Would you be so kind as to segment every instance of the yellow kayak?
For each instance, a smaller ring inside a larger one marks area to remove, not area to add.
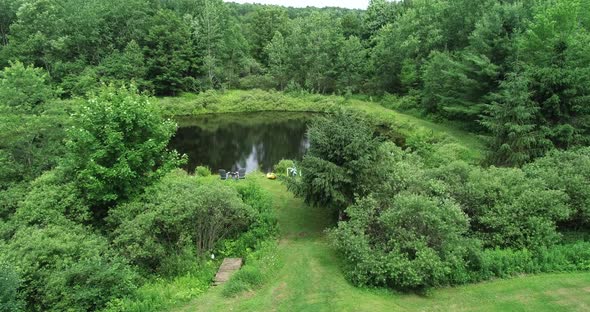
[[[274,180],[278,177],[273,173],[267,173],[266,176],[268,179]]]

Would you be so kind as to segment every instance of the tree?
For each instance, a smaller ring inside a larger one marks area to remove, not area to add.
[[[321,93],[325,93],[334,91],[337,77],[337,60],[340,47],[344,39],[341,31],[336,24],[330,22],[332,15],[321,12],[315,12],[306,18],[300,18],[294,21],[294,25],[291,34],[286,38],[289,54],[290,64],[292,65],[291,74],[295,82],[309,90]]]
[[[522,2],[517,2],[513,3],[497,3],[489,10],[485,13],[481,19],[476,23],[474,31],[470,34],[468,51],[477,55],[482,55],[488,58],[490,62],[499,67],[500,77],[514,70],[513,66],[516,60],[516,37],[520,34],[520,30],[526,26],[531,14]]]
[[[202,61],[198,65],[203,76],[202,82],[204,90],[220,86],[223,79],[223,64],[224,58],[223,51],[225,48],[225,36],[231,34],[225,30],[231,29],[228,20],[227,10],[221,0],[201,0],[200,5],[201,9],[199,13],[193,17],[191,27],[196,40],[196,44]]]
[[[338,67],[338,73],[337,88],[341,91],[347,90],[354,93],[357,93],[361,91],[363,86],[363,81],[365,77],[367,54],[359,38],[352,36],[345,40],[339,52],[337,61]]]
[[[372,129],[366,121],[350,112],[339,111],[332,116],[328,117],[320,117],[314,120],[308,131],[308,135],[310,142],[310,149],[301,162],[302,170],[306,173],[301,180],[291,185],[291,189],[298,195],[304,198],[306,202],[319,206],[325,206],[334,208],[341,212],[347,206],[353,203],[355,196],[366,196],[377,183],[380,175],[376,174],[377,169],[376,162],[378,156],[379,140],[374,137]]]
[[[580,1],[566,1],[560,0],[551,5],[540,4],[534,17],[528,28],[517,40],[518,48],[517,55],[530,79],[530,88],[533,93],[532,100],[538,103],[541,117],[540,123],[544,129],[544,136],[551,140],[556,147],[563,148],[568,148],[572,146],[588,144],[590,111],[589,107],[590,83],[587,78],[590,73],[590,34],[582,22],[584,15]]]
[[[432,1],[417,0],[411,2],[395,22],[387,24],[376,33],[373,40],[374,47],[371,54],[371,65],[373,73],[373,85],[379,90],[393,93],[400,92],[402,88],[400,77],[401,70],[405,60],[410,59],[420,63],[428,57],[432,52],[445,50],[445,41],[443,25],[444,13],[449,6],[449,2],[440,0]]]
[[[141,47],[134,41],[130,41],[122,52],[114,52],[110,55],[104,58],[98,68],[98,72],[104,81],[109,82],[127,83],[130,81],[134,82],[140,89],[149,89],[150,83],[144,79],[146,79],[147,71],[146,62]]]
[[[487,116],[483,118],[482,123],[493,134],[489,143],[490,151],[488,158],[489,162],[497,165],[512,166],[520,166],[541,155],[552,145],[542,136],[540,127],[537,122],[539,107],[532,101],[528,77],[513,73],[502,83],[500,92],[494,96],[497,101],[488,106]]]
[[[191,89],[191,80],[187,77],[192,67],[191,60],[192,53],[191,48],[191,33],[188,25],[173,12],[165,10],[159,10],[152,18],[143,43],[146,60],[147,69],[147,78],[153,82],[156,93],[162,95],[173,95],[179,92]]]
[[[248,46],[246,39],[242,35],[242,30],[239,24],[231,22],[229,23],[229,27],[224,36],[224,44],[221,51],[222,59],[222,72],[221,76],[223,79],[224,87],[231,88],[235,88],[238,84],[238,80],[241,75],[248,70],[247,66],[254,61],[248,56],[247,46]]]
[[[359,38],[362,36],[363,28],[362,22],[363,14],[359,14],[358,12],[352,11],[343,15],[340,19],[340,26],[343,32],[344,38],[349,38],[352,36]]]
[[[266,48],[276,35],[277,31],[282,35],[286,35],[288,32],[288,25],[289,19],[286,10],[281,7],[267,6],[257,7],[255,11],[247,16],[246,26],[247,38],[251,46],[252,52],[252,56],[257,60],[264,65],[269,65],[269,56],[267,53]]]
[[[7,0],[0,2],[0,48],[8,44],[8,38],[10,25],[16,20],[16,13],[20,4],[21,0]]]
[[[0,172],[0,190],[4,190],[13,184],[25,180],[33,179],[43,171],[55,166],[62,149],[60,140],[64,137],[63,125],[67,123],[67,118],[62,113],[64,109],[63,105],[53,103],[57,93],[48,83],[46,74],[42,69],[26,66],[19,62],[15,62],[0,72],[0,161],[2,165]]]
[[[89,205],[94,209],[95,216],[99,221],[105,216],[109,207],[126,200],[138,193],[158,179],[178,164],[178,157],[176,153],[167,151],[168,142],[175,130],[175,124],[169,120],[163,120],[158,110],[147,96],[138,95],[134,87],[119,89],[109,86],[103,88],[95,95],[90,98],[75,116],[74,126],[68,131],[67,154],[65,161],[66,170],[76,183]]]
[[[268,58],[269,74],[273,77],[276,82],[279,89],[282,90],[284,89],[289,79],[289,61],[288,48],[284,39],[283,35],[279,32],[277,32],[270,42],[265,48]]]
[[[47,74],[41,69],[30,66],[25,66],[22,62],[18,62],[10,63],[10,67],[6,68],[0,72],[0,105],[7,105],[13,111],[24,113],[29,113],[40,112],[42,104],[53,100],[56,96],[56,92],[49,86]]]
[[[364,36],[366,40],[371,37],[378,32],[381,28],[387,24],[394,23],[399,14],[398,9],[404,4],[398,4],[394,1],[378,0],[370,0],[366,13],[363,20]]]
[[[440,114],[450,119],[461,120],[473,124],[483,112],[485,102],[489,92],[494,90],[494,85],[497,74],[497,67],[485,57],[467,53],[463,53],[457,56],[444,52],[433,52],[429,60],[423,67],[423,91],[422,104],[426,112]]]
[[[8,50],[9,57],[13,57],[25,63],[34,65],[45,69],[51,74],[53,70],[53,63],[60,53],[66,53],[63,48],[66,34],[60,32],[59,30],[64,28],[63,9],[56,0],[35,0],[23,4],[18,11],[17,20],[10,25],[11,31],[9,45],[3,48]]]

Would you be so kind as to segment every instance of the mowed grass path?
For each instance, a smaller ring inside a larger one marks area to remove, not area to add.
[[[248,177],[257,180],[272,193],[280,225],[279,255],[284,263],[273,279],[260,289],[234,298],[226,298],[221,295],[221,287],[213,288],[201,297],[187,305],[172,311],[342,311],[542,311],[590,311],[590,273],[560,274],[549,274],[494,281],[459,287],[435,290],[427,297],[410,294],[402,294],[384,290],[364,289],[355,287],[346,281],[338,259],[327,243],[323,230],[332,225],[330,216],[324,210],[307,206],[299,199],[292,196],[280,182],[267,180],[256,174]]]

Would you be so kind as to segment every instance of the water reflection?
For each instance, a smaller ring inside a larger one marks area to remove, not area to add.
[[[282,159],[301,159],[309,145],[305,135],[311,115],[302,113],[251,113],[247,114],[230,114],[210,115],[184,120],[179,120],[180,127],[171,142],[170,147],[188,155],[189,160],[185,168],[188,172],[194,172],[195,167],[201,165],[208,166],[215,172],[220,169],[235,171],[239,168],[244,168],[249,172],[259,169],[265,172],[270,171],[273,165]]]

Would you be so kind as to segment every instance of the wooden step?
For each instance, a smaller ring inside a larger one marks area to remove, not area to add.
[[[242,267],[243,262],[241,258],[225,258],[222,263],[218,271],[213,280],[213,285],[215,286],[220,285],[228,281],[233,274]]]

